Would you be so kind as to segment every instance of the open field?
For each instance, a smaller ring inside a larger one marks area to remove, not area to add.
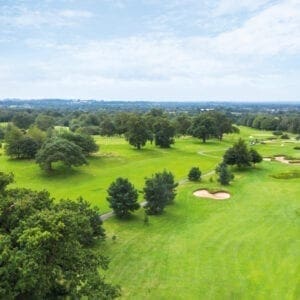
[[[277,163],[265,162],[255,170],[237,173],[235,182],[227,189],[231,194],[231,199],[222,201],[196,198],[191,193],[200,187],[218,187],[207,181],[197,184],[188,183],[180,186],[176,204],[168,207],[164,215],[157,217],[150,217],[150,226],[144,226],[142,213],[125,223],[112,218],[104,224],[109,236],[107,244],[107,253],[112,259],[109,271],[109,278],[123,287],[124,298],[133,299],[300,299],[299,275],[300,241],[300,178],[285,180],[272,178],[268,175],[288,170],[293,167]],[[111,240],[112,234],[117,236],[116,242]]]
[[[163,215],[150,218],[149,226],[144,225],[142,209],[129,220],[123,222],[111,217],[104,225],[108,238],[102,247],[112,260],[106,275],[112,282],[122,285],[123,299],[300,299],[300,178],[296,176],[275,176],[291,172],[297,173],[300,167],[276,162],[265,162],[256,167],[242,171],[235,170],[235,180],[226,190],[231,194],[231,198],[223,201],[198,198],[192,195],[195,190],[202,188],[225,190],[217,184],[215,178],[213,182],[209,180],[214,175],[206,176],[201,183],[182,183],[179,187],[175,204],[168,207]],[[65,197],[75,198],[81,195],[94,204],[99,206],[102,212],[108,211],[108,206],[105,200],[107,187],[118,176],[127,177],[141,190],[145,177],[165,168],[173,172],[178,180],[184,179],[191,166],[199,166],[203,173],[211,172],[220,160],[225,150],[240,137],[250,141],[250,136],[262,140],[273,135],[269,132],[264,132],[242,127],[240,134],[227,135],[222,142],[213,140],[204,145],[194,138],[179,138],[171,149],[159,149],[149,144],[145,149],[138,151],[129,146],[123,138],[109,138],[97,137],[97,142],[100,146],[100,152],[90,160],[90,165],[67,171],[61,168],[52,175],[45,175],[33,161],[21,161],[9,160],[3,153],[0,157],[0,171],[14,171],[16,180],[15,185],[38,189],[46,188],[56,198]],[[267,143],[253,146],[264,156],[286,155],[300,159],[300,151],[293,148],[300,143],[293,140],[274,140]]]
[[[89,165],[78,168],[67,170],[60,168],[50,176],[44,173],[34,161],[26,160],[11,160],[3,154],[3,149],[0,149],[0,169],[9,172],[15,172],[16,185],[39,190],[46,188],[55,198],[75,198],[82,196],[87,200],[96,205],[104,212],[109,210],[105,199],[106,195],[106,191],[111,182],[118,176],[126,177],[134,183],[138,189],[141,189],[144,183],[144,178],[158,171],[165,169],[172,171],[178,180],[185,178],[189,169],[193,166],[199,166],[203,173],[213,170],[224,152],[231,144],[241,136],[247,140],[249,136],[258,137],[263,135],[265,137],[273,135],[269,132],[257,131],[243,127],[240,134],[234,134],[226,136],[222,142],[215,140],[208,141],[205,145],[198,140],[193,138],[183,138],[177,139],[175,145],[170,149],[161,149],[149,144],[145,148],[140,151],[134,149],[122,138],[114,137],[110,138],[100,137],[96,137],[96,141],[100,146],[100,151],[93,157],[89,159]],[[263,145],[259,145],[255,146],[263,155],[267,156],[279,154],[296,155],[300,158],[300,152],[293,149],[295,143],[287,141],[284,147],[281,147],[282,141],[276,141]]]

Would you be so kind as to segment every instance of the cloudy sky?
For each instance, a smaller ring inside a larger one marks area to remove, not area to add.
[[[46,0],[42,1],[0,0],[0,98],[59,98],[143,100],[244,101],[291,101],[300,100],[300,0],[80,0]]]

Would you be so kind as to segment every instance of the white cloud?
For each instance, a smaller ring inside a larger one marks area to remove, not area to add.
[[[267,1],[249,1],[241,0],[238,10],[244,7],[255,13],[238,28],[210,37],[199,36],[183,37],[170,34],[152,34],[102,40],[96,39],[92,41],[82,40],[72,43],[59,43],[54,40],[43,40],[30,39],[26,41],[26,46],[39,52],[47,53],[47,57],[31,59],[20,64],[7,62],[0,64],[0,77],[3,83],[0,89],[2,95],[25,97],[59,97],[123,99],[190,99],[230,100],[236,98],[247,100],[256,100],[269,98],[276,99],[284,98],[292,100],[299,95],[299,88],[296,84],[299,80],[299,70],[291,68],[277,71],[272,65],[281,55],[287,58],[291,55],[300,56],[300,1],[287,0],[265,7]],[[76,10],[60,10],[55,16],[57,24],[68,24],[79,18],[89,18],[93,16],[88,12]],[[227,14],[231,1],[222,0],[222,14]],[[39,24],[44,24],[50,17],[46,14],[36,18]],[[33,17],[30,13],[28,18],[21,18],[20,24],[30,24]],[[263,5],[263,10],[255,11]]]
[[[296,1],[285,1],[285,2],[275,5],[259,13],[247,21],[242,27],[232,31],[224,33],[218,36],[217,41],[218,48],[224,53],[260,55],[273,55],[282,53],[289,54],[300,54],[300,2]]]

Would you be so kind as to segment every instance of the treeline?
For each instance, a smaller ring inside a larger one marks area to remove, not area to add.
[[[8,156],[17,159],[34,159],[44,170],[51,171],[53,163],[60,161],[69,167],[87,164],[86,157],[98,151],[99,147],[91,135],[113,136],[115,135],[122,136],[134,147],[141,149],[148,142],[153,143],[160,148],[169,148],[175,141],[175,137],[181,135],[190,135],[200,139],[205,143],[209,138],[217,138],[221,140],[224,134],[239,131],[233,124],[230,117],[224,113],[216,111],[204,111],[193,116],[183,113],[176,115],[171,115],[159,109],[153,109],[144,114],[123,112],[110,115],[106,113],[82,113],[74,112],[69,116],[63,116],[52,113],[48,115],[44,113],[35,116],[35,112],[18,112],[12,117],[12,121],[5,127],[1,127],[0,139],[4,139],[5,151]],[[55,127],[62,122],[62,127]]]
[[[236,118],[237,125],[242,125],[250,127],[257,129],[265,130],[280,131],[287,131],[296,134],[300,134],[300,113],[291,113],[280,114],[243,114]]]

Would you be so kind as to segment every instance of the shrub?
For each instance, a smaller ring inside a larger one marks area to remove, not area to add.
[[[282,135],[284,133],[282,131],[276,130],[277,131],[273,131],[273,135],[278,136]]]
[[[199,168],[197,167],[192,167],[189,172],[188,175],[188,179],[191,181],[198,181],[201,177],[201,172]]]
[[[282,134],[281,136],[281,139],[290,139],[289,135],[285,133],[286,134]]]
[[[230,171],[226,163],[223,162],[219,164],[216,169],[216,173],[218,174],[218,181],[223,185],[227,185],[229,184],[232,179],[233,181],[234,176]]]

